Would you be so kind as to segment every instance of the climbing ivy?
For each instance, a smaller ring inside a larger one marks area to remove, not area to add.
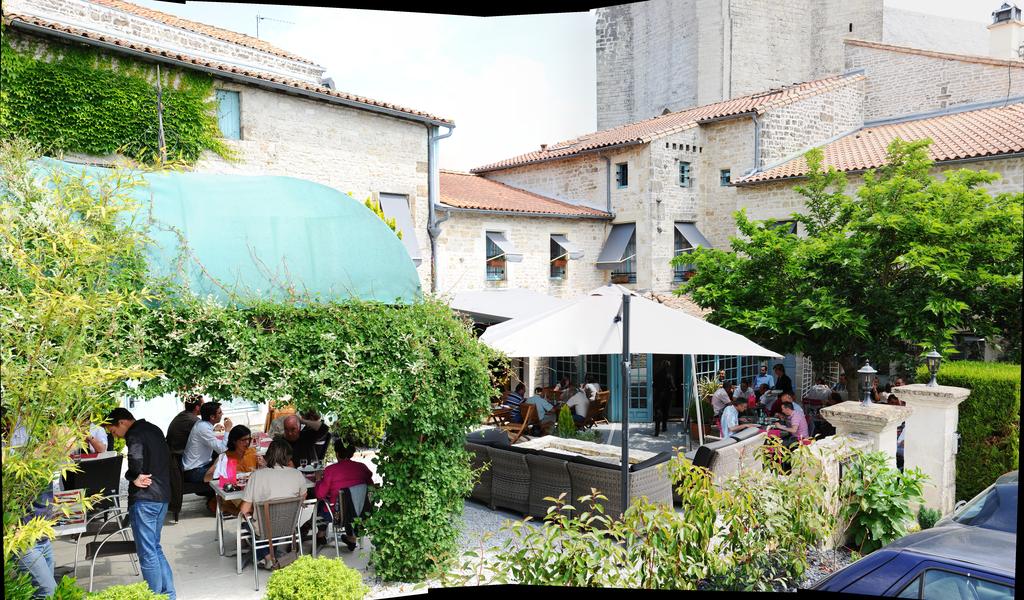
[[[154,367],[158,364],[166,377],[147,381],[140,389],[145,398],[180,389],[198,389],[223,400],[236,396],[259,402],[289,396],[300,410],[315,409],[327,416],[335,431],[378,448],[377,466],[385,484],[373,496],[381,502],[366,525],[374,541],[372,559],[377,575],[385,580],[416,581],[429,575],[435,559],[455,551],[463,500],[472,488],[472,473],[464,444],[465,431],[484,416],[494,391],[487,366],[496,356],[476,339],[469,324],[456,318],[447,306],[435,300],[399,306],[363,301],[282,303],[255,301],[229,309],[208,301],[186,298],[147,309],[145,364]]]
[[[45,44],[14,35],[5,28],[0,43],[0,74],[3,84],[0,88],[0,138],[24,137],[41,146],[45,153],[76,152],[94,155],[120,154],[148,163],[159,160],[156,70],[153,66],[125,58],[115,58],[93,49],[65,44]],[[163,122],[168,161],[195,162],[205,149],[229,158],[232,154],[222,140],[217,122],[212,76],[183,70],[161,69]]]

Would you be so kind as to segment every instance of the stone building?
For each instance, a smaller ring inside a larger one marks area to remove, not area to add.
[[[982,23],[907,11],[888,6],[881,0],[650,0],[598,9],[596,27],[597,79],[597,129],[604,129],[695,106],[711,103],[797,82],[844,72],[844,41],[846,37],[962,54],[984,55],[989,53],[989,34]],[[992,56],[1008,58],[1009,38]]]
[[[177,17],[120,0],[4,0],[5,35],[22,48],[32,47],[45,60],[65,44],[84,45],[120,61],[131,60],[152,68],[154,83],[156,64],[167,70],[196,71],[213,76],[220,129],[237,158],[229,161],[207,151],[193,168],[198,172],[292,176],[317,181],[362,200],[371,195],[380,200],[385,211],[408,229],[403,238],[416,263],[424,291],[431,289],[431,251],[428,232],[429,201],[437,196],[437,140],[442,129],[452,130],[453,121],[419,111],[339,91],[324,76],[324,68],[256,38]]]

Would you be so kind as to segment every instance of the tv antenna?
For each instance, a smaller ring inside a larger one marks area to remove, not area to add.
[[[276,22],[281,23],[291,24],[295,24],[294,22],[286,21],[278,19],[260,16],[257,12],[256,19],[256,37],[259,38],[259,30],[260,22],[267,20]]]

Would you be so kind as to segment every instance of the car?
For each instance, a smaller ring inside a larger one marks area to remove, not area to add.
[[[1016,551],[1017,470],[1000,477],[990,486],[929,529],[903,537],[853,563],[815,584],[811,590],[930,600],[1010,600],[1014,598]]]

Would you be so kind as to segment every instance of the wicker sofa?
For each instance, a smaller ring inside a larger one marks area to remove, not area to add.
[[[739,471],[760,470],[760,464],[755,455],[757,448],[764,444],[766,434],[759,432],[755,429],[746,429],[726,438],[706,443],[696,450],[686,455],[694,465],[704,467],[711,471],[713,483],[717,486],[729,477]]]
[[[493,508],[504,508],[539,518],[544,518],[551,503],[544,498],[565,494],[567,503],[575,502],[578,497],[591,494],[591,489],[596,488],[608,499],[601,502],[607,514],[619,514],[622,510],[621,485],[621,471],[618,465],[577,456],[509,446],[496,437],[487,440],[487,434],[475,433],[468,436],[465,447],[473,455],[472,463],[474,470],[489,464],[476,483],[470,497]],[[644,462],[631,465],[630,496],[634,498],[646,496],[650,501],[672,506],[672,490],[667,470],[660,466],[674,456],[666,451]]]

